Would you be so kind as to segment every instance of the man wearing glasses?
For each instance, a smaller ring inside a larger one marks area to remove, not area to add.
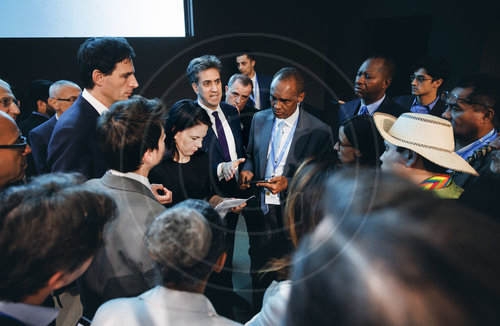
[[[13,118],[4,112],[0,111],[0,130],[3,130],[0,134],[0,192],[9,185],[21,180],[24,176],[27,165],[27,156],[31,151],[29,145],[27,145],[26,138],[22,136]]]
[[[415,113],[431,114],[440,117],[445,110],[445,103],[439,97],[440,90],[449,75],[450,67],[448,63],[444,58],[434,57],[430,57],[422,60],[417,63],[413,72],[410,76],[412,95],[401,96],[394,99],[396,103],[401,105],[408,110]]]
[[[15,120],[20,113],[20,108],[19,110],[20,105],[19,101],[15,98],[12,92],[9,84],[1,79],[0,80],[0,110],[8,114]]]
[[[34,162],[38,174],[46,173],[50,172],[51,168],[47,163],[47,150],[48,144],[56,123],[59,118],[78,98],[81,92],[81,88],[73,82],[65,80],[61,80],[52,84],[49,89],[49,95],[48,104],[55,109],[55,115],[45,123],[35,128],[29,132],[29,140],[31,145]]]
[[[488,74],[475,74],[466,77],[456,83],[451,92],[444,92],[442,98],[446,105],[446,110],[443,114],[442,117],[450,121],[453,127],[455,142],[455,150],[458,155],[467,160],[480,174],[484,164],[488,166],[486,158],[490,155],[491,149],[489,143],[497,138],[497,131],[499,120],[497,112],[500,101],[500,81],[498,78]],[[457,175],[454,179],[459,186],[465,186],[465,188],[474,180],[467,176]]]

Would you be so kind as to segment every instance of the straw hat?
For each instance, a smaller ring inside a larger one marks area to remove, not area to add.
[[[455,148],[453,129],[450,122],[444,119],[427,114],[411,113],[404,113],[398,118],[388,114],[375,112],[373,118],[376,126],[382,137],[391,144],[409,149],[419,154],[435,164],[455,171],[467,173],[477,176],[478,174],[475,169],[468,164],[465,160],[454,152]]]

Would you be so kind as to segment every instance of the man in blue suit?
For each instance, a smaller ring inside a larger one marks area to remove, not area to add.
[[[408,111],[400,105],[391,100],[386,94],[386,90],[390,87],[395,70],[395,64],[391,59],[385,56],[375,55],[366,59],[358,70],[355,81],[355,93],[359,98],[348,102],[342,105],[339,111],[339,125],[346,119],[352,116],[360,114],[366,114],[373,115],[374,112],[381,112],[390,114],[397,117],[404,112]]]
[[[245,75],[252,80],[253,88],[251,99],[253,103],[254,107],[260,110],[264,110],[270,107],[269,93],[271,81],[271,77],[267,75],[263,74],[257,74],[255,70],[255,57],[249,52],[251,51],[242,52],[237,58],[236,56],[236,62],[240,73]]]
[[[80,172],[88,178],[99,178],[106,172],[106,165],[98,148],[95,131],[97,119],[115,102],[128,99],[138,84],[134,74],[133,59],[135,55],[134,50],[124,38],[103,37],[87,39],[80,47],[78,54],[78,61],[84,90],[76,101],[58,121],[51,136],[48,148],[48,163],[53,172],[58,171],[75,171]]]
[[[239,197],[236,179],[239,164],[244,161],[244,151],[238,110],[234,106],[221,102],[222,96],[222,82],[220,76],[222,66],[220,61],[215,55],[206,55],[192,59],[188,65],[186,73],[194,91],[197,95],[197,102],[207,113],[211,120],[212,124],[203,140],[202,149],[208,153],[210,163],[212,167],[212,185],[216,193],[222,197]],[[232,257],[234,246],[234,235],[239,215],[239,210],[226,214],[225,221],[227,229],[226,233],[227,259],[224,268],[220,274],[212,274],[210,282],[226,287],[228,291],[232,291]],[[232,296],[209,287],[206,293],[220,314],[230,318],[232,314],[232,303],[239,299],[234,295]]]
[[[47,165],[47,150],[50,139],[56,123],[61,115],[74,103],[81,93],[81,88],[76,84],[70,81],[65,80],[61,80],[52,84],[49,89],[49,95],[48,104],[55,109],[55,114],[47,121],[29,132],[29,138],[32,150],[32,154],[35,166],[38,174],[48,173],[51,171],[51,167]]]
[[[271,84],[271,101],[272,109],[257,112],[254,116],[251,126],[247,151],[247,159],[240,174],[240,188],[245,189],[250,188],[249,181],[256,180],[268,180],[257,184],[256,195],[258,199],[258,206],[246,213],[250,215],[246,220],[250,241],[250,252],[252,276],[254,295],[254,309],[258,309],[262,302],[263,291],[269,284],[260,277],[256,272],[266,264],[270,258],[281,257],[288,252],[287,242],[284,233],[283,213],[287,195],[287,190],[297,169],[304,160],[312,156],[319,157],[325,156],[333,153],[332,133],[330,127],[302,109],[300,105],[305,96],[303,76],[294,68],[284,68],[276,73]]]

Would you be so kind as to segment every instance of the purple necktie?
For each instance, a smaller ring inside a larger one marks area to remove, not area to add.
[[[231,161],[228,145],[225,133],[224,134],[224,129],[222,125],[221,121],[218,116],[218,112],[216,111],[212,113],[215,119],[216,129],[219,143],[220,143],[224,156],[225,161],[227,162]]]

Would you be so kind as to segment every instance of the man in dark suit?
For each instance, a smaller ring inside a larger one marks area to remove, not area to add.
[[[32,150],[32,155],[36,169],[38,174],[48,173],[51,171],[51,167],[47,165],[47,152],[48,144],[56,123],[60,116],[74,103],[81,93],[81,88],[76,84],[70,81],[60,80],[51,85],[49,89],[49,97],[48,101],[49,105],[55,109],[55,114],[47,121],[29,132],[29,139]]]
[[[104,235],[105,245],[96,254],[93,262],[82,278],[84,315],[91,319],[97,308],[105,301],[119,297],[136,296],[154,287],[161,279],[159,268],[149,255],[145,242],[145,235],[154,218],[165,210],[152,193],[148,178],[149,171],[161,162],[165,149],[165,135],[162,125],[167,111],[158,100],[147,100],[139,96],[135,96],[128,100],[117,102],[97,120],[97,143],[110,170],[100,178],[87,181],[84,185],[109,193],[116,200],[118,208],[117,218],[110,222],[109,228]]]
[[[106,170],[106,165],[96,145],[95,129],[98,117],[110,107],[114,102],[128,99],[138,84],[134,74],[133,59],[135,55],[134,51],[125,39],[121,38],[104,37],[87,39],[80,47],[78,55],[79,68],[84,90],[77,100],[57,122],[48,147],[48,163],[53,172],[58,171],[75,171],[83,173],[86,177],[91,178],[101,177]]]
[[[236,57],[236,62],[240,73],[245,75],[252,80],[253,88],[251,96],[251,99],[254,104],[254,107],[261,111],[270,107],[269,95],[269,91],[271,82],[271,77],[267,75],[263,74],[257,74],[255,70],[255,58],[250,51],[245,51]]]
[[[234,74],[229,80],[225,90],[226,97],[225,102],[236,107],[238,109],[244,146],[248,146],[248,138],[253,115],[258,111],[249,100],[252,93],[253,86],[250,78],[242,74]]]
[[[411,76],[410,74],[412,95],[406,95],[397,97],[393,100],[405,108],[405,109],[415,113],[431,114],[435,116],[441,117],[445,110],[445,103],[440,98],[440,89],[448,77],[450,68],[448,63],[444,58],[434,57],[430,57],[420,61],[415,65],[414,72]]]
[[[208,153],[210,163],[212,167],[212,185],[217,195],[224,197],[239,197],[238,188],[235,176],[238,172],[238,165],[244,161],[244,150],[238,111],[234,106],[221,102],[222,96],[222,85],[220,74],[222,67],[220,60],[215,55],[205,55],[200,57],[192,59],[188,65],[186,73],[194,91],[197,95],[197,102],[208,114],[212,123],[212,127],[208,129],[202,144],[202,150]],[[232,292],[232,257],[234,245],[234,236],[240,209],[227,214],[225,218],[226,230],[227,259],[223,271],[219,274],[212,274],[210,281],[220,286],[224,286]],[[232,316],[232,296],[215,289],[212,293],[206,293],[222,316]],[[229,300],[216,301],[225,297]],[[214,289],[209,288],[209,292]]]
[[[301,163],[307,158],[313,156],[320,157],[333,153],[332,133],[328,126],[299,107],[305,96],[303,76],[294,68],[284,68],[276,73],[271,84],[271,99],[272,109],[261,111],[255,114],[252,123],[247,151],[247,159],[240,174],[240,189],[250,189],[249,181],[266,179],[268,182],[257,183],[256,196],[258,200],[257,208],[252,211],[252,217],[246,219],[250,240],[250,253],[253,284],[254,294],[254,305],[258,307],[261,303],[263,291],[268,284],[261,282],[257,272],[270,258],[279,257],[288,251],[287,242],[283,233],[283,212],[287,195],[287,190],[295,172]]]
[[[400,105],[394,102],[386,95],[386,91],[391,84],[395,69],[395,64],[390,58],[383,56],[378,55],[367,58],[362,64],[357,73],[355,83],[355,93],[359,98],[346,103],[340,106],[339,113],[339,125],[349,117],[360,114],[368,114],[373,115],[374,112],[381,112],[390,114],[397,117],[407,110]]]

